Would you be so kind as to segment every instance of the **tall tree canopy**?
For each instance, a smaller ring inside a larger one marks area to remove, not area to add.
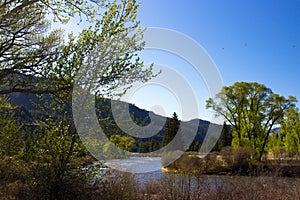
[[[280,124],[282,129],[279,131],[280,135],[282,135],[284,139],[283,140],[286,150],[299,154],[300,150],[300,113],[298,108],[291,108],[286,111],[286,115],[285,119],[280,121]]]
[[[256,150],[258,154],[258,158],[261,159],[265,149],[270,134],[275,124],[278,124],[279,120],[283,118],[285,110],[295,106],[296,98],[291,96],[286,98],[272,92],[272,90],[264,85],[254,82],[237,82],[233,85],[223,87],[221,91],[216,95],[214,99],[211,98],[207,100],[207,108],[211,108],[216,112],[217,116],[221,116],[225,118],[228,123],[232,126],[233,142],[232,140],[234,146],[250,146]]]
[[[106,67],[101,77],[97,80],[99,85],[104,87],[113,88],[117,85],[130,83],[136,80],[147,80],[151,75],[151,68],[142,70],[142,63],[134,52],[143,49],[142,35],[143,30],[140,27],[136,17],[138,5],[135,0],[123,0],[119,1],[115,0],[81,0],[77,1],[67,0],[62,1],[42,0],[0,0],[0,94],[7,94],[13,92],[40,93],[53,93],[63,90],[71,90],[75,75],[79,68],[86,63],[92,53],[97,52],[101,58],[106,58],[111,49],[118,49],[119,55],[111,65]],[[61,23],[66,23],[74,16],[80,16],[80,20],[85,19],[91,26],[80,33],[79,36],[69,36],[69,39],[64,39],[62,30],[58,30],[48,31],[51,24],[51,18]],[[94,59],[92,63],[96,65],[104,61]],[[110,41],[110,50],[107,41]]]
[[[136,53],[143,48],[142,36],[143,30],[136,18],[138,3],[134,0],[64,0],[60,1],[48,0],[0,0],[0,110],[1,114],[0,121],[0,159],[17,155],[18,159],[26,161],[30,175],[26,176],[30,183],[35,183],[29,186],[31,199],[64,199],[81,198],[78,193],[83,195],[78,183],[85,184],[88,176],[74,173],[74,168],[80,167],[88,155],[76,131],[73,120],[70,116],[70,105],[73,86],[78,74],[88,78],[96,75],[96,78],[92,78],[93,84],[97,89],[97,97],[109,94],[116,87],[123,86],[124,91],[135,81],[146,81],[153,76],[151,68],[144,68]],[[28,126],[14,122],[14,110],[7,102],[3,95],[16,92],[35,93],[43,101],[37,105],[44,116],[40,119],[35,119],[36,127]],[[70,34],[68,38],[64,37],[63,30],[50,30],[50,25],[55,21],[59,23],[65,23],[75,16],[79,16],[81,20],[87,20],[90,26],[77,35]],[[114,136],[115,142],[129,150],[133,143],[132,139]],[[87,73],[78,73],[83,66]],[[5,185],[9,185],[9,181],[1,178]],[[10,174],[10,169],[1,174]],[[92,71],[97,69],[102,71]]]

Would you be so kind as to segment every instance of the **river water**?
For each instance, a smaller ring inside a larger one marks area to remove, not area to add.
[[[145,184],[152,181],[160,181],[164,178],[172,176],[173,176],[177,177],[174,179],[180,179],[185,177],[186,175],[177,175],[166,173],[161,172],[162,165],[161,162],[161,158],[159,157],[131,157],[127,159],[117,159],[108,161],[104,163],[104,164],[110,168],[112,168],[121,171],[125,171],[133,173],[135,180],[141,184]],[[203,175],[208,182],[217,182],[217,183],[223,180],[224,179],[217,176],[211,176]]]
[[[118,159],[112,160],[105,162],[105,165],[109,167],[120,171],[124,171],[134,173],[155,173],[160,172],[161,168],[162,168],[161,159],[160,157],[131,157],[127,159]]]
[[[127,171],[133,173],[135,178],[139,183],[143,184],[147,183],[151,181],[159,181],[166,177],[173,176],[173,174],[165,173],[161,172],[162,165],[160,157],[131,157],[127,159],[119,159],[107,161],[105,165],[111,168],[123,171]],[[240,182],[247,181],[252,181],[256,179],[253,177],[226,176],[210,175],[201,175],[203,179],[205,179],[207,184],[209,184],[213,187],[221,183],[225,183],[231,180],[242,181]],[[292,184],[297,178],[279,178],[285,180],[288,185]],[[272,184],[272,178],[267,176],[264,181],[270,180],[271,182],[268,184]],[[179,179],[187,175],[175,175]]]
[[[132,173],[134,176],[136,181],[142,184],[149,183],[147,182],[154,181],[159,181],[162,177],[168,175],[166,174],[161,172],[162,165],[161,162],[161,158],[159,157],[131,157],[127,159],[117,159],[108,161],[103,164],[107,166],[110,168],[114,169],[125,172],[124,171]]]

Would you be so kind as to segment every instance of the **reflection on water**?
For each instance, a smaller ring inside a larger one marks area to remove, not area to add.
[[[127,159],[118,159],[112,160],[105,162],[105,165],[109,167],[120,171],[124,171],[134,173],[141,173],[152,172],[156,173],[159,172],[159,174],[162,167],[161,160],[161,158],[159,157],[131,157]]]
[[[131,157],[128,159],[111,160],[105,163],[106,166],[116,169],[120,169],[124,171],[134,172],[135,179],[140,185],[144,185],[148,183],[153,181],[164,185],[170,184],[174,186],[174,183],[179,184],[186,182],[190,183],[191,189],[193,191],[197,191],[200,183],[200,186],[204,188],[215,189],[222,187],[225,187],[229,190],[236,185],[232,183],[241,183],[241,184],[250,182],[257,181],[263,182],[263,185],[272,185],[275,177],[262,177],[261,180],[254,177],[225,176],[211,175],[200,175],[192,176],[180,174],[161,173],[161,158],[157,157]],[[281,178],[285,185],[287,185],[287,188],[292,187],[294,182],[298,179],[294,178]],[[275,180],[279,180],[278,176]],[[142,173],[147,172],[149,173]]]

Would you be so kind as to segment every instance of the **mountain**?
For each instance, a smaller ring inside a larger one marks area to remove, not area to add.
[[[24,107],[29,110],[34,110],[38,109],[36,107],[32,105],[32,102],[36,103],[40,103],[40,101],[37,96],[33,94],[15,93],[11,93],[7,95],[9,97],[10,101],[11,104],[15,106],[20,106]]]
[[[120,135],[126,134],[118,126],[115,122],[111,109],[111,104],[115,105],[116,113],[124,114],[124,108],[129,108],[129,112],[133,121],[140,126],[146,126],[151,123],[150,114],[155,117],[155,121],[159,124],[164,124],[164,128],[160,129],[160,131],[155,135],[151,137],[147,138],[135,138],[136,142],[135,149],[134,147],[133,151],[139,151],[142,145],[148,145],[147,148],[149,148],[155,144],[157,149],[161,144],[166,131],[166,123],[170,118],[158,115],[150,111],[145,110],[138,107],[133,104],[126,103],[126,102],[111,100],[110,99],[96,98],[96,113],[99,119],[107,119],[99,121],[101,126],[103,130],[108,136],[112,133],[122,134]],[[13,93],[8,95],[11,104],[18,107],[19,112],[15,115],[20,115],[22,119],[30,119],[31,123],[37,122],[37,118],[42,119],[38,113],[38,109],[33,106],[31,102],[41,105],[44,103],[38,99],[36,95],[30,94],[17,93]],[[198,131],[194,139],[194,143],[202,143],[206,135],[210,123],[211,122],[199,119],[194,119],[186,122],[185,121],[181,122],[185,127],[183,131],[186,138],[196,130]],[[128,122],[124,121],[125,125],[130,123],[132,121],[128,119]],[[69,108],[71,112],[71,108]]]

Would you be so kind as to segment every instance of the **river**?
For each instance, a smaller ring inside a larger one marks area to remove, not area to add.
[[[186,175],[181,175],[177,174],[177,175],[166,173],[161,172],[162,165],[161,162],[161,158],[159,157],[131,157],[127,159],[117,159],[108,161],[104,163],[104,164],[110,168],[133,173],[135,180],[141,184],[145,184],[152,181],[160,181],[165,178],[172,176],[170,175],[177,177],[174,179],[181,179],[187,177]],[[212,183],[217,184],[224,181],[224,177],[209,175],[201,175],[206,181],[208,183]]]
[[[160,157],[131,157],[127,159],[120,159],[112,160],[105,162],[105,165],[111,168],[123,171],[127,171],[132,172],[135,178],[139,183],[144,184],[151,181],[159,181],[163,178],[170,176],[170,174],[161,172],[162,165]],[[253,181],[256,177],[249,177],[229,176],[207,175],[200,175],[206,180],[205,182],[209,184],[213,187],[221,183],[225,183],[230,180],[241,181],[241,182],[246,181]],[[294,178],[279,178],[277,179],[282,179],[289,185],[293,183],[293,182],[298,179]],[[263,181],[269,182],[269,184],[272,184],[272,177],[265,177]],[[174,175],[180,178],[188,176],[185,175]]]
[[[147,173],[160,172],[161,168],[162,168],[161,159],[160,157],[131,157],[127,159],[118,159],[112,160],[105,162],[105,165],[109,167],[120,171],[124,171],[134,173]]]

